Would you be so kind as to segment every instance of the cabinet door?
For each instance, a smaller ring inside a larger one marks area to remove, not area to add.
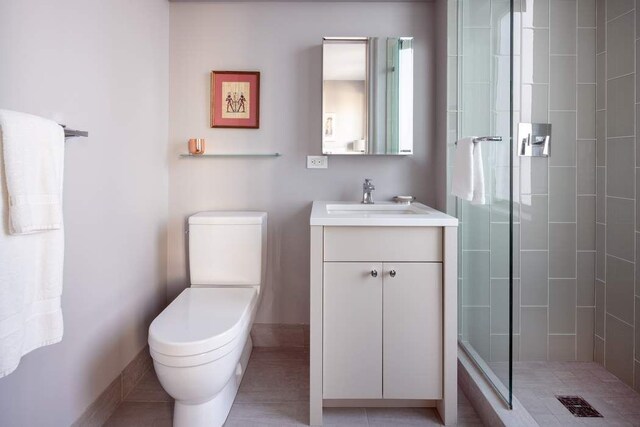
[[[442,287],[442,263],[385,263],[383,282],[383,357],[384,363],[383,370],[384,398],[407,399],[441,399],[443,392],[443,378]]]
[[[323,364],[323,398],[382,398],[382,263],[360,263],[330,262],[324,263]]]

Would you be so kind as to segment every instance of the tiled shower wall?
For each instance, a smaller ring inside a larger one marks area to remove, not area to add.
[[[519,208],[520,226],[520,335],[519,360],[593,360],[595,243],[595,102],[596,96],[595,77],[596,9],[595,0],[529,0],[520,12],[521,52],[520,62],[521,78],[520,122],[552,123],[550,158],[520,157]]]
[[[550,158],[514,158],[514,356],[516,360],[592,360],[594,344],[594,298],[596,188],[596,128],[595,124],[596,82],[595,62],[596,42],[596,0],[516,0],[514,39],[514,128],[520,122],[553,123],[553,133]],[[508,204],[504,196],[504,181],[508,179],[509,95],[508,59],[509,55],[509,2],[505,0],[459,0],[463,28],[458,32],[459,42],[449,53],[450,64],[460,67],[457,83],[460,92],[449,106],[449,127],[455,126],[459,135],[502,135],[505,140],[502,144],[483,143],[484,167],[491,194],[487,205],[477,206],[459,202],[457,207],[461,223],[461,337],[488,362],[506,360],[508,353]]]
[[[636,147],[637,141],[636,134],[637,104],[640,100],[640,86],[636,79],[638,39],[638,2],[630,0],[597,0],[597,61],[596,132],[597,136],[596,283],[595,359],[622,380],[640,391],[640,287],[640,272],[636,268],[639,260],[636,246],[640,240],[640,222],[636,219],[637,205],[640,200],[640,176],[636,167],[640,166],[640,151]]]

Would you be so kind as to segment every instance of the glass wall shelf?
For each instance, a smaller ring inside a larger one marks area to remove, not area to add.
[[[191,157],[195,158],[200,157],[279,157],[283,154],[275,152],[277,153],[221,153],[199,154],[180,154],[180,157]]]

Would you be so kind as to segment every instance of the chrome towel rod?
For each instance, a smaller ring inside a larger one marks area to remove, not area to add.
[[[477,137],[473,139],[473,143],[489,141],[498,142],[502,141],[504,139],[500,136],[484,136],[482,137]]]
[[[67,129],[66,126],[61,124],[60,126],[64,129],[64,133],[65,139],[69,138],[78,137],[88,137],[88,131],[83,131],[71,129]]]
[[[487,141],[498,142],[502,141],[504,139],[500,136],[485,136],[481,137],[477,137],[473,139],[473,143],[483,142]],[[453,144],[457,146],[457,141]]]

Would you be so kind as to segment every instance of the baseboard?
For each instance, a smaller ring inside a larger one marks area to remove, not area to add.
[[[131,391],[143,376],[152,366],[152,360],[147,346],[145,346],[124,369],[84,412],[72,425],[72,427],[100,427],[108,420],[118,406]]]
[[[384,408],[405,408],[409,407],[414,408],[431,408],[436,407],[436,400],[414,399],[323,399],[323,407],[343,407]]]
[[[499,427],[513,426],[522,427],[538,426],[538,424],[520,402],[513,395],[512,402],[513,409],[509,409],[503,399],[499,396],[494,388],[474,363],[463,349],[459,345],[458,350],[458,384],[481,419],[484,425]]]
[[[268,347],[309,348],[309,325],[297,324],[277,324],[255,323],[252,328],[251,332],[251,336],[255,347]]]

